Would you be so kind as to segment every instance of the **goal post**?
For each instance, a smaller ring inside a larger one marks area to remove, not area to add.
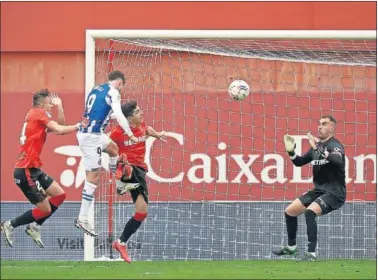
[[[100,29],[98,30],[86,30],[87,40],[92,38],[92,40],[101,38],[104,39],[131,38],[147,39],[151,38],[168,39],[287,39],[291,40],[308,39],[328,39],[351,40],[372,40],[376,39],[376,30],[124,30],[116,29],[112,30]]]
[[[375,203],[376,166],[374,139],[364,140],[365,148],[356,146],[358,142],[376,131],[376,108],[376,30],[360,30],[86,30],[85,85],[86,97],[95,84],[105,82],[109,63],[126,74],[127,88],[122,94],[122,100],[136,99],[146,111],[146,121],[160,129],[167,130],[171,147],[167,148],[150,139],[147,140],[149,173],[148,178],[151,188],[150,214],[146,226],[142,226],[131,248],[132,257],[145,260],[162,259],[177,259],[246,258],[267,258],[266,247],[276,246],[285,240],[283,208],[286,203],[310,188],[311,172],[307,167],[302,171],[292,167],[285,157],[280,137],[283,132],[294,132],[302,152],[307,148],[300,135],[314,127],[315,121],[323,114],[334,113],[342,124],[338,133],[349,154],[347,180],[352,189],[347,202],[352,206],[331,215],[320,223],[320,234],[326,232],[330,235],[326,242],[343,242],[330,226],[337,220],[337,231],[350,224],[356,241],[361,230],[361,244],[345,237],[355,246],[349,251],[325,253],[327,257],[368,258],[377,252],[365,248],[374,238],[368,227],[373,214],[369,205]],[[118,234],[133,212],[129,197],[119,197],[109,191],[110,177],[105,171],[90,211],[90,219],[99,233],[98,242],[92,237],[84,234],[84,261],[109,258],[109,233],[108,216],[112,215],[114,233]],[[236,78],[245,80],[250,85],[251,95],[243,101],[232,101],[227,96],[227,84]],[[367,215],[359,225],[352,225],[362,211]],[[272,220],[265,224],[255,218],[268,219],[269,214]],[[319,244],[319,249],[324,251],[329,244]],[[138,247],[140,243],[147,245],[145,250]],[[154,246],[163,252],[159,257]]]

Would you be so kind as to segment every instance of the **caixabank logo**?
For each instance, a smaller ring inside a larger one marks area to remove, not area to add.
[[[212,145],[218,150],[212,152],[215,156],[205,153],[197,153],[185,147],[185,138],[183,134],[172,132],[167,132],[168,142],[165,147],[154,138],[148,138],[146,142],[146,162],[149,170],[148,175],[151,193],[157,200],[206,200],[201,197],[201,192],[214,192],[216,198],[217,186],[226,185],[229,193],[224,196],[226,200],[232,197],[238,200],[248,200],[248,194],[244,195],[237,192],[240,187],[261,188],[265,186],[287,186],[286,196],[277,197],[283,200],[290,197],[295,190],[290,189],[289,185],[302,186],[310,186],[312,181],[310,168],[301,168],[293,166],[285,153],[268,153],[252,154],[244,153],[236,154],[228,152],[232,143],[220,142]],[[346,154],[346,180],[349,192],[364,186],[376,184],[376,154],[370,154],[350,155]],[[85,172],[80,148],[75,145],[68,145],[55,148],[54,152],[65,157],[65,166],[61,171],[58,179],[61,185],[69,189],[78,189],[83,185],[85,178]],[[170,197],[166,195],[158,197],[172,186],[178,186],[196,190],[192,192],[182,193],[180,197],[174,194]],[[368,200],[375,198],[374,191],[363,190],[353,194],[353,199]],[[305,146],[306,136],[300,135],[294,135],[297,144],[296,153],[301,154],[307,151]],[[108,170],[108,158],[105,153],[103,163],[103,169]],[[179,153],[181,147],[182,154],[178,160],[174,155]],[[79,194],[75,199],[80,200]],[[159,183],[159,188],[154,187]],[[250,193],[250,197],[256,196]],[[155,151],[158,155],[154,156]],[[299,187],[300,191],[304,190]]]

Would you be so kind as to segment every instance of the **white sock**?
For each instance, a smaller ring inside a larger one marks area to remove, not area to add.
[[[120,239],[118,239],[118,243],[121,245],[125,245],[124,241],[123,243]]]
[[[288,249],[292,251],[296,249],[297,247],[297,245],[292,245],[294,246],[287,246]]]
[[[316,253],[314,252],[308,252],[308,254],[310,254],[314,257],[316,257]]]
[[[116,171],[116,167],[118,158],[118,156],[114,157],[109,157],[109,168],[113,175]]]
[[[97,186],[89,182],[85,181],[85,184],[82,193],[82,201],[79,215],[79,219],[82,220],[87,220],[88,216],[89,209],[93,201],[94,193],[97,187]]]

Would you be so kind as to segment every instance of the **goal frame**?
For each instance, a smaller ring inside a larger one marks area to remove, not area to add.
[[[85,100],[95,84],[95,39],[102,39],[134,38],[143,39],[151,38],[160,39],[259,39],[266,40],[270,39],[281,40],[298,40],[313,39],[320,40],[324,39],[347,40],[376,40],[376,30],[157,30],[115,29],[90,29],[86,30],[85,49]],[[84,234],[84,261],[94,261],[94,250],[95,238]],[[88,217],[89,221],[94,225],[94,213],[95,201],[93,201]]]

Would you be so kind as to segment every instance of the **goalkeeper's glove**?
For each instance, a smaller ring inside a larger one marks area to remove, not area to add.
[[[285,148],[287,153],[291,156],[295,155],[295,154],[294,150],[296,146],[295,139],[291,136],[287,134],[285,134],[284,137]]]
[[[312,132],[309,132],[306,134],[309,140],[309,143],[314,150],[317,150],[317,143],[320,141],[314,137],[311,133]]]

